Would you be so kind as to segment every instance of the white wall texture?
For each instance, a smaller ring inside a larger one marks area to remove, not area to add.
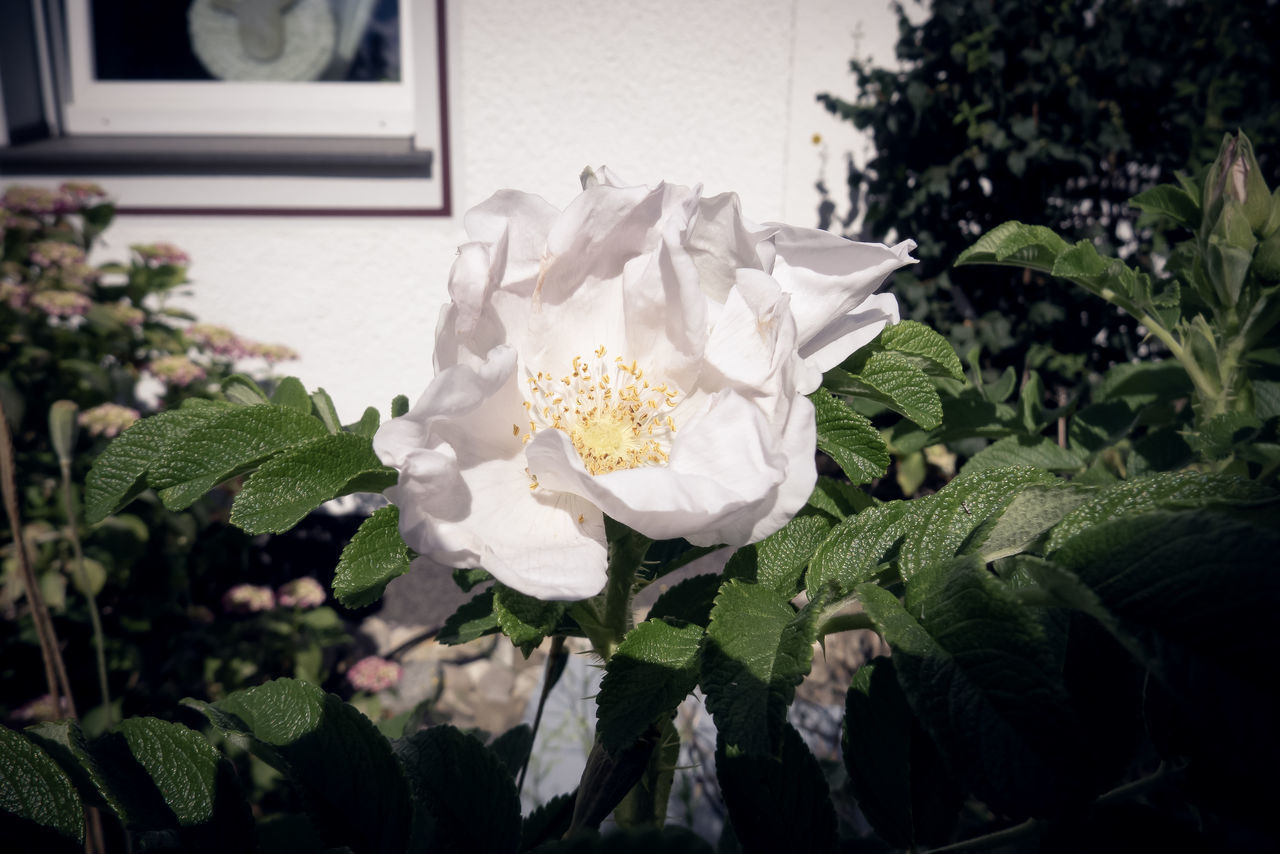
[[[455,212],[460,213],[502,187],[524,188],[562,206],[576,194],[582,166],[605,164],[631,182],[702,183],[707,193],[735,190],[751,218],[815,225],[818,198],[812,184],[821,173],[838,197],[844,182],[845,151],[864,161],[868,144],[813,102],[818,90],[854,95],[847,64],[854,51],[889,64],[897,30],[886,0],[658,0],[610,4],[582,0],[450,0],[447,7]],[[122,257],[133,242],[171,241],[193,257],[191,292],[174,300],[206,322],[225,324],[246,337],[291,345],[302,357],[282,369],[330,392],[344,420],[354,420],[368,404],[384,411],[398,392],[416,399],[430,378],[432,338],[456,244],[463,238],[460,218],[157,217],[121,216],[106,236],[103,257]],[[197,204],[174,179],[174,204]]]

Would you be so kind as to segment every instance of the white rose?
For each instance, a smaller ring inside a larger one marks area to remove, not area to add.
[[[622,186],[606,173],[562,212],[536,196],[503,190],[465,215],[470,242],[461,247],[448,284],[452,301],[442,312],[436,334],[436,377],[410,412],[381,426],[373,442],[380,459],[401,473],[386,496],[399,507],[401,533],[409,547],[441,565],[485,568],[504,584],[541,599],[578,600],[599,593],[606,580],[605,514],[653,539],[683,537],[697,545],[753,543],[773,533],[804,505],[816,481],[814,410],[805,395],[818,388],[822,374],[899,318],[893,296],[873,294],[890,272],[911,262],[912,241],[893,246],[854,243],[821,231],[754,223],[743,218],[734,194],[703,198],[697,188]]]

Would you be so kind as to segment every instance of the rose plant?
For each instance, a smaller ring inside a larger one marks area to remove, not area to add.
[[[189,849],[270,848],[285,836],[306,851],[711,851],[706,843],[664,823],[681,742],[671,718],[696,689],[716,725],[715,767],[728,821],[717,850],[1084,850],[1119,838],[1164,847],[1267,849],[1267,791],[1251,785],[1280,760],[1271,732],[1277,704],[1262,679],[1278,650],[1262,627],[1280,604],[1274,564],[1277,535],[1274,241],[1280,194],[1264,203],[1238,139],[1205,175],[1140,196],[1137,203],[1194,231],[1159,280],[1031,226],[1008,225],[982,238],[963,261],[1021,264],[1072,280],[1131,313],[1171,345],[1172,361],[1113,367],[1097,412],[1061,413],[1075,424],[1057,444],[1034,406],[1017,410],[1021,434],[1002,433],[934,495],[877,502],[862,487],[886,475],[890,440],[1003,411],[986,396],[966,414],[945,401],[973,400],[955,351],[924,325],[895,319],[893,301],[872,292],[908,252],[740,218],[735,200],[671,186],[625,187],[605,173],[562,212],[528,195],[504,191],[471,212],[437,337],[437,375],[412,411],[404,398],[342,426],[327,395],[286,379],[270,395],[248,380],[229,387],[226,399],[147,417],[118,435],[86,479],[85,514],[103,520],[149,487],[178,510],[227,477],[247,475],[230,518],[251,534],[285,531],[320,503],[347,492],[384,492],[392,501],[365,519],[340,558],[332,592],[351,607],[374,603],[398,574],[449,567],[472,599],[447,621],[437,640],[454,644],[501,632],[526,653],[547,641],[546,691],[564,670],[566,636],[587,637],[602,665],[594,745],[578,788],[522,816],[518,785],[536,733],[523,726],[491,738],[411,716],[393,739],[350,706],[305,680],[280,679],[211,701],[186,700],[214,730],[282,772],[304,794],[311,817],[288,824],[255,821],[224,756],[195,730],[143,717],[91,742],[70,722],[0,732],[0,757],[19,773],[0,779],[0,793],[41,790],[40,801],[0,796],[0,813],[15,831],[73,848],[83,836],[84,804],[99,804],[133,833]],[[824,768],[787,716],[823,639],[848,631],[877,631],[893,651],[858,668],[846,694],[840,764]],[[721,570],[672,583],[636,623],[634,595],[718,547],[731,553]],[[1135,431],[1180,429],[1190,457],[1156,454]],[[147,781],[146,797],[170,813],[149,812],[118,780]],[[814,446],[838,465],[842,479],[815,476]],[[1064,469],[1045,441],[1081,464]]]

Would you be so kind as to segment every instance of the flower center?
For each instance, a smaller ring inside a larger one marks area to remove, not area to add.
[[[676,429],[670,410],[676,406],[681,393],[667,383],[651,383],[637,362],[626,363],[620,356],[606,362],[606,348],[602,346],[595,351],[593,359],[574,357],[571,372],[557,379],[552,374],[540,371],[527,377],[529,390],[524,405],[529,414],[528,429],[521,438],[528,443],[539,428],[559,429],[567,434],[587,469],[593,475],[648,465],[661,465],[668,461],[671,436]],[[513,434],[520,436],[520,428],[513,424]]]

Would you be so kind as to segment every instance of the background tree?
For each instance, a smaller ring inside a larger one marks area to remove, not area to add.
[[[900,72],[851,61],[858,96],[851,101],[826,93],[818,96],[828,109],[872,134],[876,153],[863,171],[850,161],[848,227],[863,204],[862,239],[884,239],[893,231],[918,240],[920,265],[896,276],[905,315],[927,323],[947,335],[962,355],[981,345],[986,368],[1038,369],[1050,388],[1066,389],[1113,362],[1130,359],[1145,346],[1131,319],[1085,293],[1066,293],[1030,271],[950,268],[958,254],[983,233],[1008,219],[1047,225],[1073,239],[1092,238],[1102,254],[1118,254],[1131,260],[1162,248],[1127,200],[1155,183],[1175,181],[1175,172],[1212,160],[1225,132],[1242,129],[1253,138],[1267,183],[1275,185],[1280,127],[1279,67],[1269,37],[1280,30],[1280,5],[1274,0],[1245,0],[1237,3],[1112,0],[933,0],[928,19],[916,26],[898,4]]]

